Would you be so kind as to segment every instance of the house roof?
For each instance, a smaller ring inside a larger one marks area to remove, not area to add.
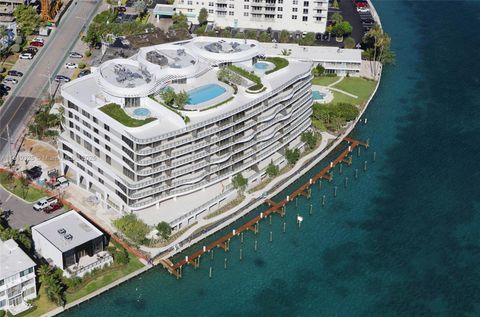
[[[32,231],[36,231],[63,253],[103,235],[103,233],[87,220],[78,213],[72,210],[56,217],[48,220],[36,226],[32,227]]]
[[[13,239],[11,239],[4,241],[0,240],[0,280],[2,280],[18,273],[27,269],[35,266],[35,262],[23,251]]]

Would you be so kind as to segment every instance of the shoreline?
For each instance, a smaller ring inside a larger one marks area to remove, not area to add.
[[[314,151],[310,153],[303,158],[305,160],[304,164],[299,165],[300,174],[298,174],[296,169],[292,169],[281,178],[275,182],[269,183],[272,187],[281,183],[271,194],[270,192],[268,196],[272,197],[280,193],[300,178],[317,165],[337,147],[353,130],[360,121],[377,92],[380,85],[383,72],[383,65],[379,62],[379,76],[375,88],[357,117],[353,123],[348,126],[346,130],[323,149],[318,148],[318,153]],[[144,273],[151,269],[159,266],[159,262],[155,265],[147,264],[144,267],[125,276],[77,300],[62,307],[58,307],[40,316],[45,317],[52,317],[62,313],[70,309],[78,306],[84,302],[104,293],[113,288],[122,284],[127,281]],[[194,239],[190,241],[172,254],[168,257],[180,252],[212,235],[233,223],[243,216],[247,215],[263,203],[267,197],[263,197],[262,200],[251,206],[243,206],[247,209],[242,213],[233,217],[226,216],[219,220],[212,222],[215,224],[220,223],[215,230],[207,235],[202,234]],[[371,0],[368,0],[377,23],[382,27],[380,18]],[[295,173],[297,177],[289,178],[288,176],[290,172]],[[162,254],[165,258],[168,253],[163,254],[161,253],[156,256],[158,258]],[[280,182],[287,177],[289,179],[283,183]],[[181,241],[181,243],[189,239],[187,238]],[[219,218],[226,215],[220,214]],[[225,219],[225,223],[221,221]]]

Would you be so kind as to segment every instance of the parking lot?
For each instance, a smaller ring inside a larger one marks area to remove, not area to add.
[[[48,214],[44,212],[37,212],[32,209],[33,203],[28,203],[13,195],[9,192],[4,189],[5,188],[0,187],[0,208],[5,211],[11,210],[11,212],[7,219],[6,219],[10,227],[17,229],[21,229],[26,226],[30,226],[38,224],[46,220],[54,217],[58,215],[63,212],[63,209]]]

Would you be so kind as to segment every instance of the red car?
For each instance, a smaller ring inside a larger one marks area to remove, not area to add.
[[[368,7],[368,4],[364,2],[359,2],[355,3],[355,5],[357,8],[364,7]]]
[[[40,42],[31,42],[30,45],[36,47],[43,47],[44,45],[44,43]]]
[[[48,207],[44,209],[44,212],[48,214],[56,211],[62,208],[63,207],[62,203],[58,202],[58,203],[53,204]]]

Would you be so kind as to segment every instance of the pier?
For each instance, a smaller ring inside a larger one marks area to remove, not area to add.
[[[244,232],[249,230],[257,234],[258,230],[258,225],[261,220],[275,214],[285,217],[285,206],[290,202],[303,195],[309,199],[311,194],[310,186],[323,179],[330,181],[334,178],[330,172],[338,164],[351,165],[352,159],[350,155],[354,149],[360,146],[368,148],[368,143],[363,142],[346,137],[344,141],[348,143],[348,148],[343,151],[336,159],[332,161],[324,168],[296,190],[278,203],[269,198],[265,199],[264,203],[270,207],[268,209],[241,226],[235,229],[208,245],[204,246],[199,250],[179,261],[174,263],[169,259],[158,259],[154,264],[161,264],[167,271],[178,279],[182,277],[182,267],[189,264],[196,268],[200,266],[200,258],[205,254],[212,252],[216,248],[220,248],[227,252],[229,251],[229,243],[231,239],[242,234]]]

